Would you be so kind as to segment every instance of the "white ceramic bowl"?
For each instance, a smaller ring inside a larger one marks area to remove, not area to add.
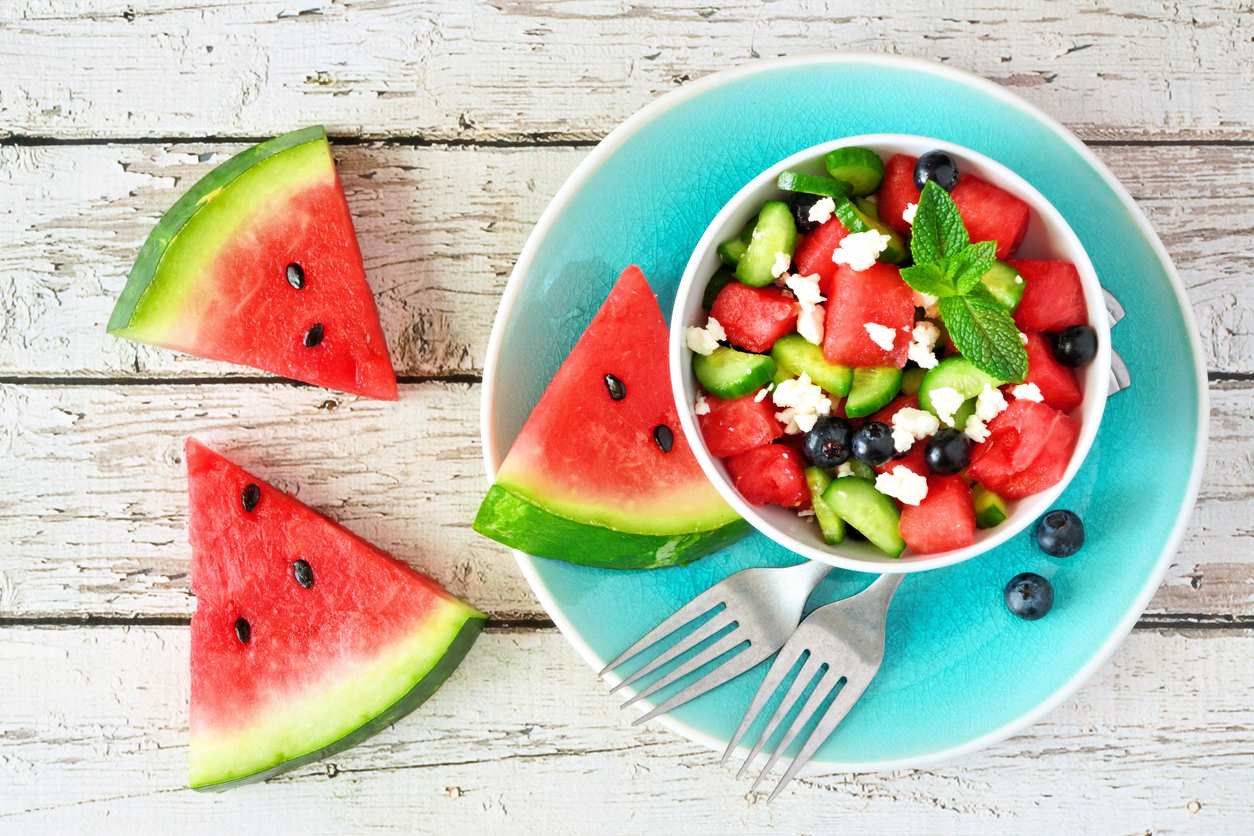
[[[693,251],[680,284],[671,321],[670,347],[671,375],[681,423],[703,469],[726,500],[759,531],[798,554],[847,569],[875,573],[920,571],[962,562],[1007,541],[1049,510],[1081,465],[1095,437],[1105,405],[1110,372],[1109,322],[1099,281],[1089,259],[1074,232],[1051,204],[1023,179],[992,159],[963,147],[935,139],[903,134],[870,134],[837,139],[796,153],[757,176],[740,190],[715,217]],[[1070,415],[1082,425],[1075,451],[1061,482],[1048,490],[1008,504],[1009,517],[997,527],[976,532],[974,545],[962,549],[923,556],[907,548],[899,558],[891,558],[869,543],[848,539],[835,547],[824,543],[817,523],[776,505],[759,506],[748,503],[733,486],[723,461],[708,452],[692,408],[699,390],[684,335],[687,326],[704,326],[708,313],[701,305],[705,285],[721,263],[716,251],[718,244],[737,236],[766,200],[786,200],[788,194],[775,185],[779,174],[786,170],[827,175],[823,160],[828,151],[849,145],[874,149],[885,161],[897,152],[917,157],[930,150],[945,150],[955,159],[962,174],[973,174],[1027,201],[1032,211],[1028,230],[1015,258],[1064,260],[1074,263],[1082,280],[1090,325],[1097,333],[1098,352],[1091,362],[1077,371],[1084,394],[1083,404]]]

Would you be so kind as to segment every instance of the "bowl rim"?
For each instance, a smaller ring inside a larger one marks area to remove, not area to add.
[[[678,287],[671,319],[669,348],[672,386],[682,427],[701,467],[720,494],[757,530],[794,553],[841,568],[859,572],[908,573],[949,566],[979,556],[1016,536],[1050,507],[1078,471],[1094,441],[1105,406],[1110,369],[1109,321],[1098,276],[1081,242],[1063,216],[1039,191],[1009,168],[983,154],[952,142],[912,134],[878,133],[835,138],[791,154],[752,178],[719,210],[695,246]],[[1025,201],[1036,217],[1030,218],[1049,238],[1053,257],[1073,262],[1080,276],[1091,325],[1098,334],[1098,352],[1086,367],[1084,400],[1080,408],[1080,436],[1061,480],[1050,488],[1016,501],[1007,520],[978,536],[970,547],[931,554],[914,554],[908,547],[901,557],[853,552],[823,543],[817,535],[809,543],[780,528],[778,518],[796,524],[792,511],[748,503],[734,486],[722,460],[708,452],[693,409],[695,390],[691,350],[686,346],[685,328],[701,322],[692,318],[705,309],[697,301],[718,259],[713,250],[737,228],[772,191],[785,193],[773,184],[782,171],[811,166],[830,150],[849,146],[867,147],[879,154],[908,152],[915,157],[928,150],[944,150],[968,170]]]

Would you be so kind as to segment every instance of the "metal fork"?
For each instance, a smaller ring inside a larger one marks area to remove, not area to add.
[[[725,751],[721,763],[725,764],[746,732],[785,677],[804,654],[808,656],[788,691],[740,769],[737,778],[742,776],[809,684],[820,674],[819,682],[750,789],[755,789],[843,678],[844,684],[768,799],[773,800],[832,733],[876,675],[883,659],[887,609],[903,578],[903,574],[885,574],[860,593],[816,609],[804,620],[773,663]]]
[[[603,677],[622,663],[701,616],[722,606],[713,616],[611,690],[612,694],[731,626],[731,630],[624,703],[625,707],[669,685],[732,650],[748,644],[719,666],[634,721],[632,725],[639,725],[684,703],[752,668],[782,647],[797,628],[805,603],[818,584],[833,568],[815,560],[789,567],[758,567],[742,570],[716,584],[679,609],[606,666],[599,674]]]

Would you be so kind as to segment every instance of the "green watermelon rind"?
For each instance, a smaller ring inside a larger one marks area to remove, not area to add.
[[[432,667],[427,671],[393,704],[349,733],[324,746],[257,771],[216,781],[191,779],[191,789],[203,792],[216,792],[262,781],[341,752],[364,741],[405,717],[432,696],[460,664],[486,624],[488,618],[467,605],[455,602],[465,610],[467,616]],[[227,765],[227,772],[234,771]]]
[[[218,192],[247,171],[267,159],[296,147],[312,142],[326,142],[326,134],[323,126],[314,126],[283,135],[251,147],[234,156],[201,179],[166,212],[149,235],[142,247],[111,315],[107,328],[107,333],[115,333],[130,327],[137,307],[148,289],[169,246],[190,220]]]
[[[727,547],[749,534],[753,530],[748,522],[738,517],[715,528],[666,534],[645,534],[626,532],[563,517],[546,510],[534,501],[495,483],[481,505],[472,526],[475,531],[505,545],[534,556],[567,561],[597,568],[624,570],[640,570],[684,565]]]

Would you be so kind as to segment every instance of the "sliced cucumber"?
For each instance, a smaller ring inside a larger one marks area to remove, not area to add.
[[[771,380],[776,370],[776,364],[769,356],[748,353],[721,345],[709,355],[694,354],[693,367],[697,379],[710,393],[723,400],[732,400],[752,393]]]
[[[776,370],[772,378],[772,383],[777,386],[787,380],[793,379],[798,376],[794,374],[787,369],[780,367],[777,362]]]
[[[734,268],[747,251],[757,220],[756,216],[745,226],[738,238],[719,244],[716,250],[725,265]]]
[[[917,393],[926,374],[927,370],[915,367],[903,370],[901,390],[902,394],[911,395]]]
[[[851,457],[848,462],[855,477],[864,479],[874,483],[877,475],[872,467],[858,459]]]
[[[972,490],[977,527],[981,529],[993,528],[1005,520],[1009,516],[1004,500],[998,495],[977,483]]]
[[[845,523],[823,500],[824,491],[829,487],[833,480],[820,468],[812,466],[806,468],[804,472],[811,496],[816,518],[819,523],[825,544],[834,545],[843,541],[845,534]]]
[[[785,171],[779,176],[777,183],[778,187],[784,190],[831,197],[835,199],[843,198],[849,195],[851,189],[850,185],[842,180],[790,171]]]
[[[981,277],[981,281],[995,298],[1012,313],[1016,310],[1024,292],[1025,284],[1018,271],[1005,262],[996,261],[991,269]]]
[[[853,197],[852,201],[857,209],[864,214],[867,218],[879,222],[878,207],[877,203],[862,197]]]
[[[709,280],[703,293],[702,302],[703,307],[707,310],[711,308],[720,291],[729,284],[735,281],[735,277],[731,270],[726,267],[720,267]]]
[[[799,376],[803,373],[808,374],[811,381],[827,392],[842,398],[849,393],[853,377],[853,370],[848,367],[828,363],[823,357],[822,348],[809,342],[799,334],[793,333],[779,338],[771,349],[771,355],[780,369],[786,370],[794,376]]]
[[[776,263],[776,254],[782,252],[791,259],[795,249],[797,234],[796,223],[786,202],[768,201],[764,205],[753,231],[746,251],[737,264],[735,274],[737,279],[747,285],[759,287],[771,284],[775,278],[771,271]]]
[[[884,164],[880,157],[872,150],[860,147],[847,147],[830,151],[825,158],[826,167],[831,176],[850,184],[853,195],[864,196],[871,194],[878,188],[884,177]]]
[[[873,229],[889,237],[889,243],[876,260],[882,263],[901,263],[907,256],[908,250],[902,236],[882,223],[869,217],[855,206],[848,198],[836,202],[835,214],[849,233],[863,233]]]
[[[920,407],[940,417],[932,401],[932,393],[938,389],[947,387],[955,390],[963,396],[964,402],[954,415],[954,423],[943,425],[963,428],[968,417],[974,413],[975,405],[974,399],[982,392],[986,384],[994,388],[1004,385],[1005,381],[1000,380],[975,367],[969,360],[960,356],[952,356],[943,360],[926,374],[918,391]]]
[[[862,417],[872,414],[885,406],[897,395],[901,388],[903,374],[901,370],[891,367],[854,368],[852,383],[845,406],[845,412],[850,417]]]
[[[899,532],[900,513],[892,499],[876,490],[872,482],[856,477],[844,477],[833,481],[823,495],[823,500],[835,514],[862,533],[867,539],[891,557],[898,557],[906,545]]]

